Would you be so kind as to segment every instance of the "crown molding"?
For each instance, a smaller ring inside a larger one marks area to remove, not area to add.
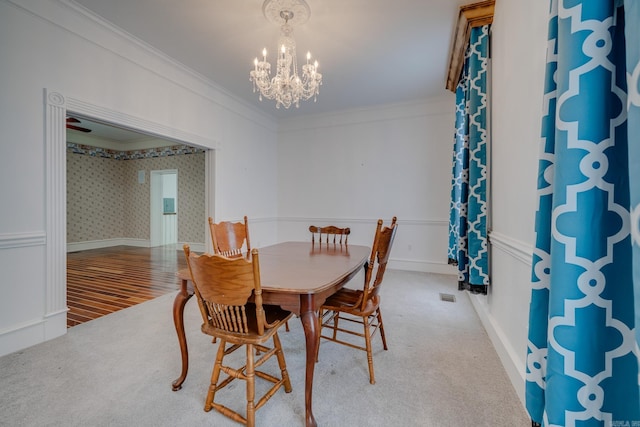
[[[257,108],[253,105],[229,92],[215,82],[113,24],[73,0],[4,0],[9,4],[24,12],[39,18],[44,22],[57,27],[93,45],[98,49],[103,50],[191,93],[212,103],[215,107],[248,120],[270,131],[277,131],[277,118]]]
[[[453,114],[452,103],[455,99],[448,92],[444,91],[443,95],[399,103],[384,104],[324,113],[313,114],[279,120],[279,132],[283,133],[295,131],[324,128],[334,128],[340,126],[350,126],[355,124],[372,123],[378,123],[382,121],[405,119],[419,117]]]
[[[464,56],[466,48],[469,42],[471,29],[477,27],[493,23],[493,19],[495,4],[495,0],[489,0],[461,6],[459,12],[454,38],[453,46],[451,52],[446,84],[446,89],[455,92],[464,62]]]

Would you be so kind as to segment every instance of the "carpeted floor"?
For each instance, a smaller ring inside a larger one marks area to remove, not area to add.
[[[498,427],[530,426],[530,421],[466,295],[457,291],[456,277],[391,270],[386,273],[382,294],[382,305],[389,350],[383,351],[379,335],[374,341],[374,362],[377,384],[369,385],[366,353],[329,342],[322,342],[314,382],[314,414],[319,425],[340,427],[413,426]],[[0,358],[0,426],[239,426],[213,410],[205,414],[203,406],[217,345],[199,331],[201,319],[194,297],[186,306],[185,317],[190,355],[189,375],[180,391],[171,391],[171,383],[180,373],[180,356],[172,318],[172,305],[175,292],[72,328],[62,337]],[[302,327],[298,319],[292,319],[290,332],[280,332],[293,388],[292,393],[278,392],[257,414],[257,426],[304,426],[304,379],[305,351]],[[245,398],[244,383],[238,383],[223,390],[230,404],[241,410]],[[440,293],[455,295],[456,302],[441,301]]]

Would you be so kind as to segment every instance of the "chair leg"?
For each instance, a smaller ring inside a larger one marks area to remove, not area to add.
[[[316,363],[318,362],[319,358],[319,350],[321,341],[323,317],[323,310],[320,309],[318,312],[317,334],[316,356]]]
[[[337,338],[338,326],[338,322],[340,318],[340,313],[336,311],[333,316],[333,340],[336,340]]]
[[[246,376],[246,392],[247,404],[246,415],[247,427],[255,427],[255,405],[254,401],[255,397],[255,379],[254,352],[253,344],[246,344],[246,353],[247,361],[245,374]]]
[[[273,337],[274,346],[276,349],[276,355],[281,372],[281,374],[284,384],[285,392],[289,394],[292,390],[290,379],[286,367],[286,363],[280,340],[277,331]]]
[[[384,350],[388,350],[384,329],[383,321],[382,318],[380,308],[378,308],[377,312],[377,316],[379,328]]]
[[[370,331],[368,317],[364,315],[363,319],[364,329],[364,335],[366,347],[368,365],[369,369],[370,377],[370,383],[375,385],[375,380],[373,362],[372,349]]]
[[[220,341],[218,349],[211,378],[211,382],[205,403],[204,411],[209,412],[212,407],[212,403],[214,399],[217,385],[221,369],[226,343],[226,341],[222,340]]]

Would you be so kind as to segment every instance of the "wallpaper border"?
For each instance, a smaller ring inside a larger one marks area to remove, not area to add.
[[[174,145],[141,150],[130,150],[126,151],[109,149],[82,144],[67,142],[67,151],[75,154],[88,155],[92,157],[96,157],[120,160],[131,160],[172,156],[193,154],[206,152],[206,150],[199,148],[186,145]]]

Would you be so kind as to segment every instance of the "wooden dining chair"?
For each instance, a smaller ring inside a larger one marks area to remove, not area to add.
[[[263,305],[258,250],[253,248],[250,258],[240,257],[229,258],[221,255],[198,255],[191,253],[188,245],[183,246],[198,303],[203,318],[202,333],[218,338],[219,342],[210,385],[205,402],[204,410],[208,412],[213,408],[233,420],[251,427],[255,426],[255,412],[260,408],[283,386],[286,393],[290,393],[292,389],[286,366],[285,358],[277,331],[293,314],[276,306]],[[215,401],[216,393],[237,379],[246,381],[246,415],[242,415],[237,411]],[[246,347],[246,364],[241,367],[232,367],[224,364],[225,357],[242,347]],[[275,354],[281,377],[257,369]],[[274,383],[267,392],[255,402],[256,377]],[[220,375],[223,371],[228,376],[220,382]],[[256,349],[261,350],[261,357],[254,354]]]
[[[317,235],[318,242],[327,244],[331,241],[335,244],[348,244],[348,237],[350,233],[350,228],[340,228],[332,225],[328,226],[320,227],[312,225],[309,228],[309,230],[312,234],[312,243],[315,243],[316,237]]]
[[[247,257],[251,251],[249,235],[248,221],[247,216],[244,216],[244,222],[235,222],[223,221],[216,224],[211,216],[208,218],[214,254],[220,254],[229,257],[234,257],[242,255],[244,246]]]
[[[224,222],[215,223],[212,217],[208,217],[214,253],[229,257],[237,257],[243,254],[242,246],[246,246],[246,256],[248,257],[251,251],[248,223],[248,218],[244,215],[244,222]],[[286,331],[289,332],[289,325],[286,321]],[[260,354],[259,349],[256,354]],[[213,342],[216,342],[214,337]]]
[[[321,338],[367,352],[368,365],[371,384],[375,384],[371,339],[377,330],[379,330],[384,350],[388,349],[386,341],[383,322],[380,309],[380,290],[397,228],[397,219],[394,215],[390,227],[383,227],[383,219],[378,220],[370,257],[365,266],[364,285],[362,289],[355,289],[343,288],[327,299],[321,307],[319,317],[318,352]],[[343,340],[346,336],[341,334],[355,335],[364,338],[365,347]],[[358,324],[362,326],[362,333],[353,327],[345,326],[344,322],[349,322],[348,325]],[[329,330],[329,336],[321,333],[325,330]]]

